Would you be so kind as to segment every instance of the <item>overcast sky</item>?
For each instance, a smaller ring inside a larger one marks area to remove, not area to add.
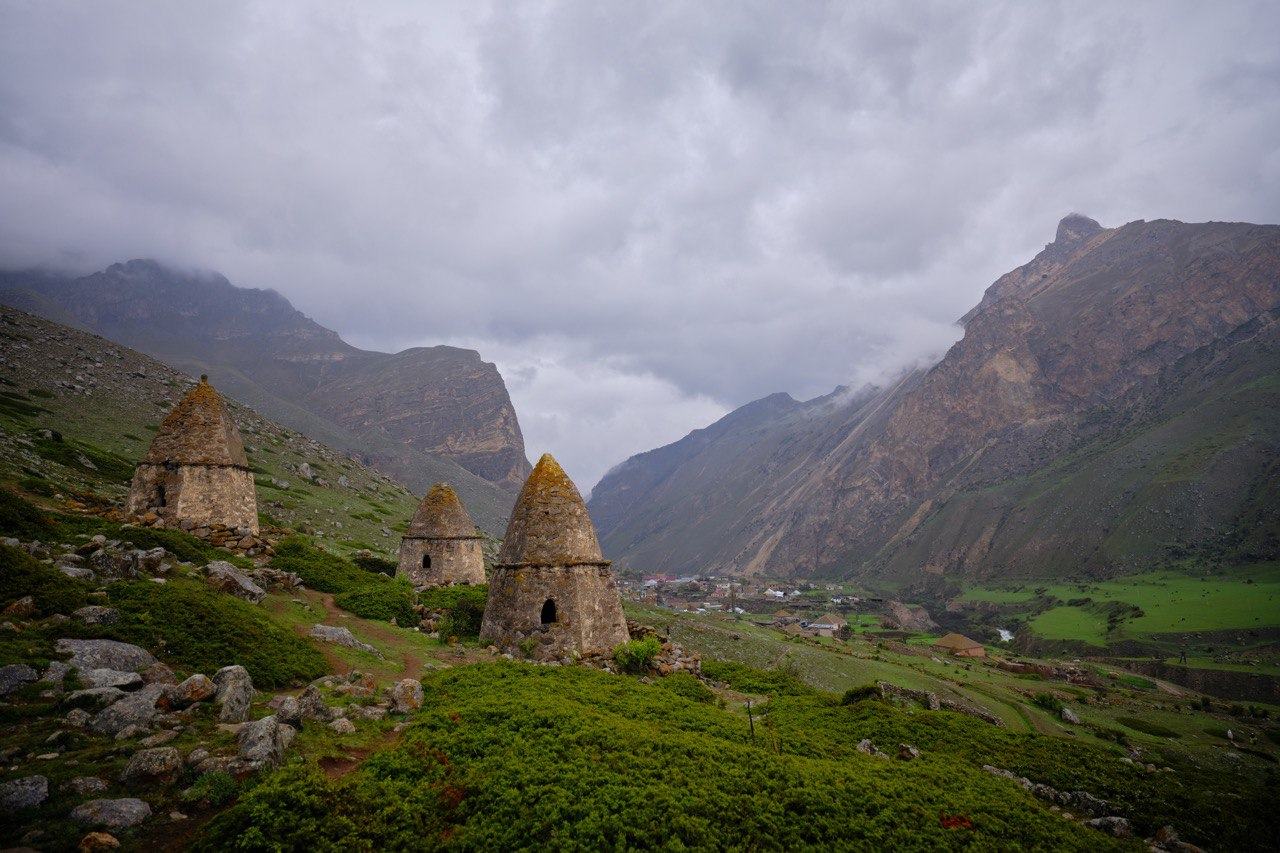
[[[355,345],[385,351],[442,343],[473,347],[503,370],[533,459],[552,451],[585,491],[626,456],[672,441],[748,401],[779,390],[807,399],[843,383],[858,386],[939,356],[961,333],[954,323],[998,275],[1031,259],[1067,212],[1084,212],[1109,227],[1137,219],[1280,221],[1280,2],[1256,2],[721,2],[229,2],[0,0],[0,265],[67,264],[86,271],[138,256],[220,271],[238,286],[272,288]]]

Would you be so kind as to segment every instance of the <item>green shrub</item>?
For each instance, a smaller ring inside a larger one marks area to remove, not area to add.
[[[240,792],[240,784],[229,773],[218,771],[204,774],[189,788],[180,793],[180,799],[184,802],[205,807],[215,807],[223,805],[235,799]]]
[[[876,683],[863,684],[849,689],[841,696],[841,705],[850,705],[867,700],[879,700],[881,697],[880,689]]]
[[[252,561],[218,548],[181,530],[147,528],[141,527],[121,527],[113,536],[131,544],[136,548],[147,549],[162,547],[176,555],[179,560],[203,566],[212,561],[226,561],[243,568],[253,568]]]
[[[449,634],[441,627],[443,620],[437,620],[437,626],[441,631],[442,638],[453,636],[468,639],[478,639],[487,600],[488,584],[474,585],[461,585],[423,590],[418,597],[419,604],[433,611],[445,611]]]
[[[657,687],[695,702],[706,703],[715,703],[717,699],[716,694],[692,674],[685,672],[677,672],[655,681]]]
[[[643,639],[625,642],[617,646],[614,650],[614,659],[623,670],[629,672],[640,672],[648,669],[661,649],[661,641],[655,636],[648,636]]]
[[[117,625],[82,627],[79,633],[129,642],[159,651],[160,656],[173,663],[210,675],[223,666],[238,663],[246,667],[257,687],[285,687],[295,681],[310,681],[329,671],[324,657],[303,638],[271,620],[260,608],[187,579],[175,578],[163,586],[144,581],[118,582],[108,588],[111,604],[120,610],[123,618]]]
[[[1063,702],[1057,696],[1047,693],[1036,693],[1032,698],[1032,702],[1037,706],[1055,714],[1061,714],[1063,707]]]
[[[352,562],[359,568],[368,572],[378,573],[389,576],[394,577],[398,567],[395,562],[372,556],[357,556],[352,558]]]
[[[33,597],[37,614],[43,617],[54,613],[69,614],[87,603],[87,595],[96,588],[92,583],[71,579],[58,570],[40,563],[24,551],[5,545],[0,545],[0,610],[17,600],[29,594]]]
[[[1168,738],[1178,738],[1182,736],[1177,732],[1150,721],[1135,717],[1118,717],[1117,722],[1131,729],[1157,737]]]
[[[400,579],[393,583],[368,586],[338,594],[334,598],[335,605],[357,616],[368,619],[387,621],[396,620],[398,625],[406,627],[414,625],[417,621],[413,607],[412,596],[412,587],[406,579]]]
[[[817,691],[792,674],[775,670],[767,672],[737,662],[714,661],[703,663],[702,670],[705,678],[726,682],[735,690],[746,693],[773,695],[815,695]]]
[[[270,567],[297,573],[308,587],[322,592],[341,593],[363,588],[375,583],[391,583],[389,578],[364,571],[340,556],[314,548],[301,536],[293,536],[285,539],[276,546],[276,555],[271,559]]]
[[[56,522],[49,513],[41,511],[10,489],[0,487],[0,532],[5,536],[24,540],[47,539],[57,530]]]

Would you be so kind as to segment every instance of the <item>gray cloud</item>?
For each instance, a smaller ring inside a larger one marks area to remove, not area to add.
[[[780,389],[804,397],[877,379],[941,353],[960,333],[953,325],[994,278],[1040,249],[1062,214],[1079,209],[1109,226],[1140,218],[1280,221],[1280,9],[1268,2],[994,3],[400,4],[396,3],[80,3],[0,4],[0,263],[96,267],[137,255],[218,269],[241,286],[272,287],[357,344],[386,350],[442,342],[476,347],[506,374],[533,454],[553,450],[584,488],[627,455],[673,439],[745,401]]]

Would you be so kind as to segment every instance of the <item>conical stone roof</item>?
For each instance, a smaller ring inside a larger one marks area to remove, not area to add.
[[[478,538],[475,525],[453,489],[446,484],[436,483],[421,501],[405,534],[406,538]]]
[[[202,376],[200,382],[186,394],[161,424],[147,454],[145,461],[152,464],[229,465],[248,467],[248,462],[237,426],[221,397],[207,381],[207,376]]]
[[[498,565],[520,565],[563,566],[581,564],[606,565],[591,521],[582,497],[574,484],[550,454],[544,454],[526,481],[513,510],[502,548],[496,561]]]

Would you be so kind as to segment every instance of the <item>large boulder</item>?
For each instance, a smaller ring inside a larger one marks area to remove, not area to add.
[[[89,728],[96,733],[115,736],[130,726],[146,728],[159,711],[156,706],[170,688],[166,685],[150,684],[116,701],[94,716],[89,723]]]
[[[396,683],[392,691],[392,713],[403,714],[410,714],[416,712],[422,707],[424,696],[422,685],[420,681],[413,679],[405,679]]]
[[[230,563],[225,561],[215,561],[209,563],[206,569],[207,576],[206,581],[209,586],[255,604],[260,602],[265,596],[266,592],[252,580]]]
[[[104,708],[123,698],[126,694],[121,688],[108,686],[76,690],[67,695],[64,701],[69,704],[85,707],[91,707],[97,710]]]
[[[67,664],[82,671],[96,669],[108,669],[122,671],[136,671],[144,669],[157,662],[150,652],[135,645],[111,640],[82,640],[65,638],[57,641],[56,652],[64,654],[72,654]]]
[[[121,781],[129,785],[168,785],[174,783],[182,774],[184,763],[182,757],[178,750],[172,747],[162,747],[139,751],[132,756],[121,775]]]
[[[31,667],[25,664],[13,664],[0,667],[0,696],[8,695],[26,684],[36,682],[39,677],[38,673]]]
[[[35,612],[35,607],[34,598],[29,595],[21,598],[7,606],[0,614],[0,618],[9,619],[25,619],[31,617]]]
[[[0,785],[0,807],[7,812],[39,807],[48,797],[48,781],[46,777],[38,775],[34,775],[11,780]]]
[[[237,723],[247,721],[254,691],[250,675],[244,667],[239,665],[232,665],[219,669],[213,679],[217,689],[214,699],[215,704],[221,707],[219,719],[225,723]]]
[[[272,715],[255,721],[245,723],[240,729],[237,738],[237,742],[240,758],[258,767],[275,767],[280,764],[286,748],[296,732],[290,727],[279,722],[276,716]]]
[[[107,827],[113,829],[122,829],[138,825],[150,817],[151,810],[148,804],[138,798],[123,798],[121,799],[102,799],[89,801],[78,806],[70,813],[71,819],[83,824]]]
[[[217,687],[213,681],[205,675],[196,673],[170,689],[167,699],[168,707],[173,710],[178,710],[188,707],[194,703],[211,699],[216,695]]]
[[[320,639],[324,641],[370,653],[381,659],[382,655],[377,649],[356,639],[346,627],[331,626],[316,624],[308,634],[313,638]]]

